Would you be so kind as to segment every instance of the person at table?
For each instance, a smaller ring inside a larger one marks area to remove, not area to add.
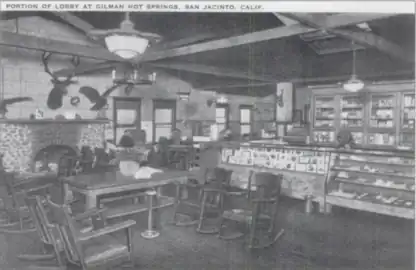
[[[168,164],[167,163],[166,153],[161,146],[160,140],[159,143],[154,143],[147,157],[147,162],[146,162],[140,165],[144,165],[156,168],[164,167]]]
[[[119,142],[119,146],[125,148],[133,148],[135,145],[135,143],[132,135],[130,130],[126,130],[122,136]]]
[[[178,145],[182,144],[181,143],[182,137],[182,133],[180,129],[174,128],[176,129],[172,130],[171,137],[169,141],[169,144]]]

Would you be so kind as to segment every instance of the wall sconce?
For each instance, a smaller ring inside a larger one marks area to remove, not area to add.
[[[218,97],[216,102],[220,104],[224,104],[229,102],[228,101],[227,97],[223,96],[219,96],[221,97]]]
[[[179,100],[184,101],[189,101],[190,93],[191,92],[177,92],[177,93]]]

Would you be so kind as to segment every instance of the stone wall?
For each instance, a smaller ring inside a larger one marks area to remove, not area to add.
[[[34,159],[39,151],[51,145],[64,146],[68,146],[78,153],[81,146],[89,146],[92,148],[99,147],[103,147],[104,139],[104,123],[97,121],[73,120],[54,121],[42,120],[1,120],[0,125],[0,153],[4,154],[3,161],[3,166],[8,171],[31,171],[33,168]]]

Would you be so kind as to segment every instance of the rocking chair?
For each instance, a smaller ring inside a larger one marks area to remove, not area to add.
[[[257,249],[269,247],[275,243],[283,234],[285,230],[276,231],[276,222],[278,210],[282,178],[281,174],[277,176],[269,173],[257,173],[250,189],[253,188],[248,199],[245,194],[230,192],[224,192],[222,197],[223,213],[221,219],[219,233],[219,238],[230,240],[238,238],[247,235],[246,241],[248,249]],[[226,220],[238,223],[244,223],[245,227],[249,231],[245,234],[239,233],[228,236],[224,235],[225,222]]]
[[[87,232],[83,232],[78,229],[76,225],[73,217],[71,217],[69,207],[65,205],[58,205],[47,199],[47,204],[50,209],[52,218],[58,229],[61,241],[62,240],[68,263],[79,266],[84,270],[95,268],[111,267],[126,261],[132,262],[128,266],[134,265],[132,256],[133,252],[132,233],[132,226],[135,225],[135,221],[129,220],[109,226]],[[125,232],[127,242],[120,241],[120,232]]]
[[[218,189],[222,190],[225,186],[228,186],[231,178],[231,171],[220,168],[215,168],[213,169],[207,169],[203,175],[205,183],[202,184],[189,182],[185,184],[177,185],[175,203],[173,217],[173,223],[177,226],[189,226],[198,224],[197,231],[201,233],[216,233],[217,231],[206,230],[202,228],[208,211],[211,212],[217,212],[217,216],[220,212],[219,201],[216,196],[212,196],[208,189]],[[199,210],[199,218],[186,222],[178,222],[178,215],[186,215],[179,212],[179,206],[184,205],[190,206]],[[183,191],[193,190],[197,191],[197,198],[183,198]]]

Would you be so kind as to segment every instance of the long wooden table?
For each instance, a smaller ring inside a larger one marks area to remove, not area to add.
[[[150,179],[136,179],[131,176],[124,176],[119,171],[115,172],[108,172],[89,174],[80,174],[76,176],[67,177],[61,179],[65,190],[71,189],[71,190],[85,195],[86,201],[85,210],[93,208],[97,206],[97,197],[106,194],[112,194],[120,192],[144,189],[151,188],[155,188],[170,184],[181,184],[186,183],[189,177],[192,176],[196,172],[184,171],[178,171],[166,170],[162,173],[155,173]]]

